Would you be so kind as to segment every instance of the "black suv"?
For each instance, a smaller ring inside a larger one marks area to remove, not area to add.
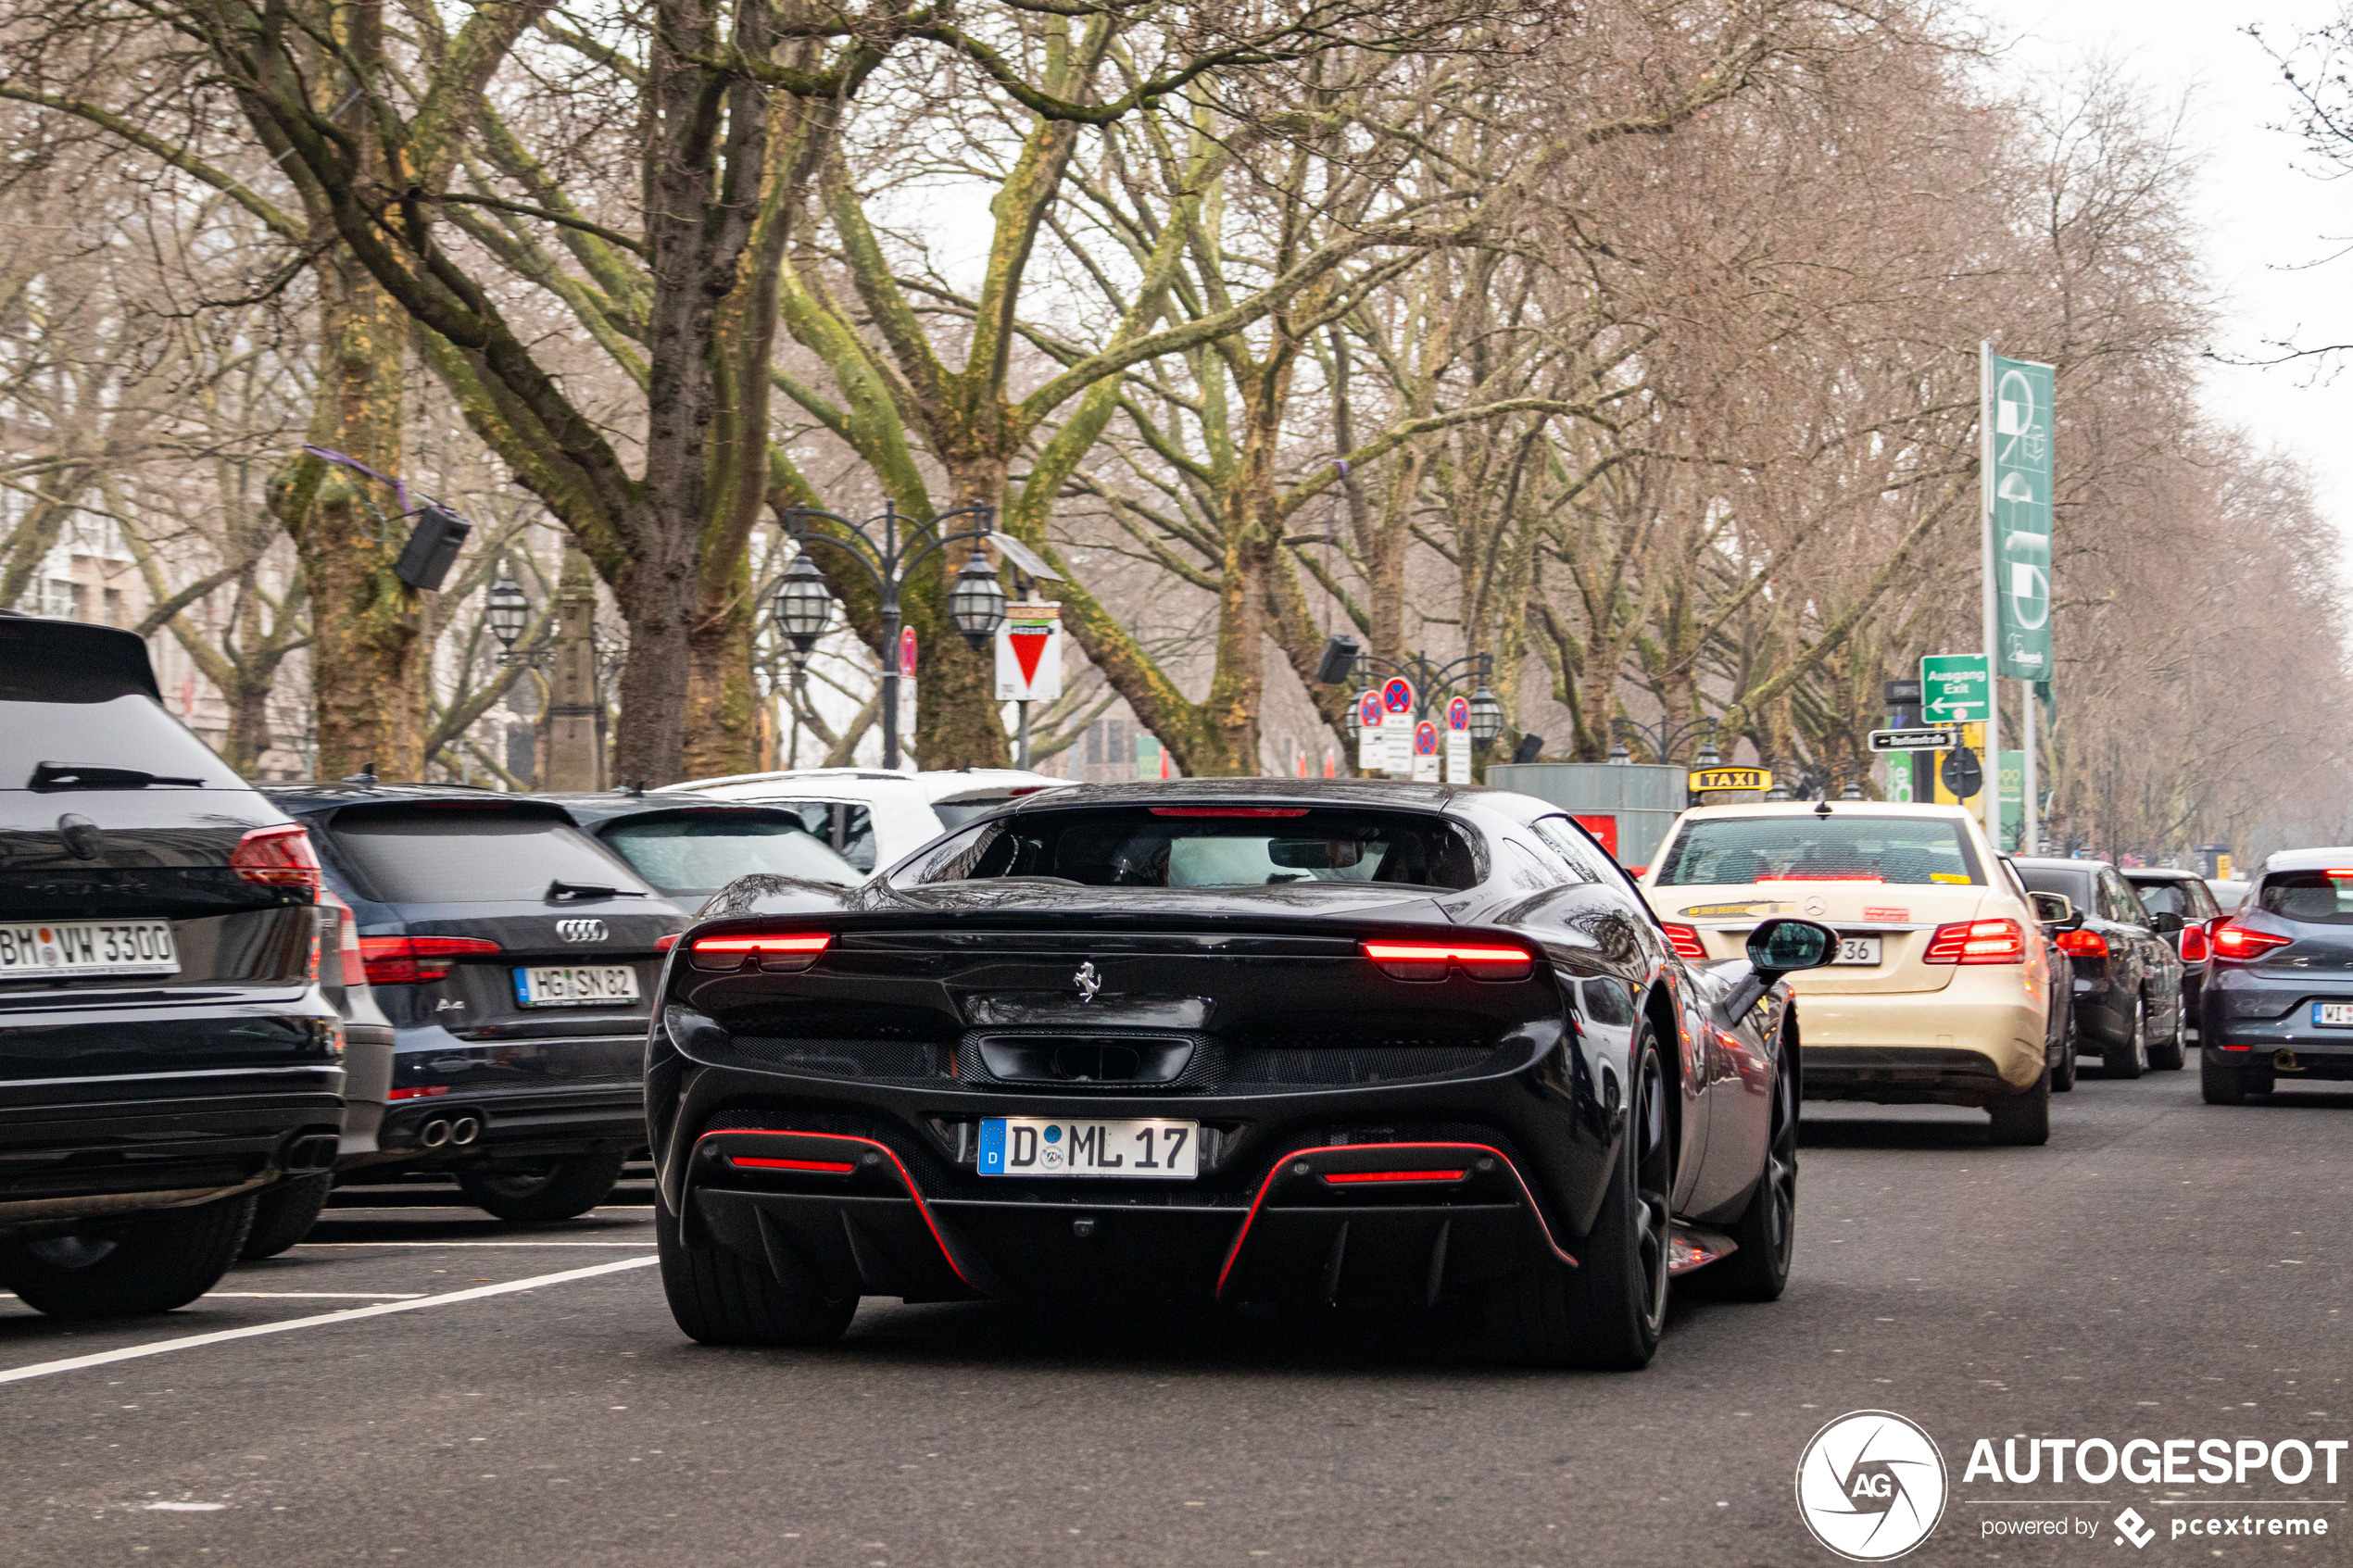
[[[317,985],[319,867],[302,833],[162,707],[145,644],[126,631],[0,613],[0,1283],[34,1309],[69,1317],[170,1311],[210,1289],[239,1254],[260,1196],[287,1175],[332,1166],[345,1114],[338,1017]]]
[[[667,940],[688,923],[681,910],[548,801],[459,786],[381,784],[367,776],[337,783],[271,786],[270,797],[310,830],[331,887],[355,912],[369,987],[396,1031],[393,1070],[373,1148],[346,1158],[346,1179],[431,1171],[452,1174],[472,1202],[507,1220],[570,1219],[605,1199],[630,1154],[646,1147],[641,1076],[649,1006]]]

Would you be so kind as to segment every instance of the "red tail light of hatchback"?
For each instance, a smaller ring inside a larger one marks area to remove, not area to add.
[[[2245,961],[2253,960],[2272,949],[2292,944],[2294,937],[2246,927],[2230,921],[2215,931],[2213,941],[2213,957],[2221,960]]]

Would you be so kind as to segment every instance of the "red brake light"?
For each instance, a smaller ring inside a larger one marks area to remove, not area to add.
[[[308,899],[316,901],[321,886],[321,871],[307,830],[297,824],[255,829],[245,834],[231,855],[229,863],[248,884],[299,888]]]
[[[437,981],[445,977],[459,957],[500,952],[499,943],[485,939],[436,936],[363,936],[359,939],[364,970],[370,985],[414,985]]]
[[[451,1092],[447,1085],[390,1089],[387,1098],[394,1101],[443,1096]]]
[[[1947,923],[1935,928],[1922,960],[1925,963],[1969,965],[2023,963],[2026,954],[2024,930],[2017,921],[2005,918]]]
[[[2206,929],[2202,924],[2193,923],[2183,926],[2181,935],[2180,957],[2185,962],[2204,961],[2208,956],[2209,946]]]
[[[2213,935],[2213,957],[2240,960],[2252,960],[2273,948],[2288,945],[2294,941],[2293,937],[2249,928],[2237,924],[2234,921],[2224,922]]]
[[[1663,928],[1672,950],[1678,957],[1693,961],[1708,961],[1709,956],[1694,926],[1663,922]]]
[[[1529,951],[1516,947],[1387,941],[1365,941],[1359,945],[1365,955],[1392,978],[1414,981],[1443,980],[1451,964],[1458,965],[1477,979],[1501,981],[1527,979],[1534,971],[1534,958]]]
[[[2078,929],[2058,933],[2054,940],[2057,947],[2072,957],[2097,958],[2103,959],[2108,956],[2108,948],[2104,937],[2097,933]]]
[[[1416,1183],[1460,1182],[1468,1173],[1461,1169],[1441,1170],[1352,1172],[1326,1173],[1321,1179],[1330,1185],[1344,1185],[1387,1183]]]
[[[856,1168],[854,1162],[801,1160],[747,1156],[730,1156],[728,1161],[731,1166],[740,1168],[769,1169],[830,1174],[852,1174]]]
[[[724,971],[738,969],[747,959],[756,959],[762,970],[794,972],[809,969],[834,940],[830,932],[754,934],[708,936],[696,939],[690,947],[691,960],[697,969]]]
[[[1176,818],[1294,818],[1307,815],[1307,808],[1196,807],[1152,807],[1148,809],[1153,816]]]
[[[657,952],[667,953],[673,947],[678,938],[678,934],[673,933],[658,937],[655,946]]]

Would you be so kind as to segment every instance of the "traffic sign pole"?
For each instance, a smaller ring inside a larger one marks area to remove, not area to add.
[[[1993,353],[1989,340],[1981,340],[1981,481],[1983,644],[1988,662],[1988,710],[1984,722],[1985,756],[1998,760],[2000,753],[1998,685],[1999,626],[1995,531],[1995,460]],[[1986,837],[1997,851],[2002,847],[1999,788],[1984,792],[1982,807]]]

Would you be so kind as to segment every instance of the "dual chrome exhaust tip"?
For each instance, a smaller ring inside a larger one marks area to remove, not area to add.
[[[427,1148],[463,1148],[472,1145],[480,1137],[484,1125],[478,1115],[469,1112],[451,1118],[434,1118],[425,1123],[420,1130],[420,1142]]]

